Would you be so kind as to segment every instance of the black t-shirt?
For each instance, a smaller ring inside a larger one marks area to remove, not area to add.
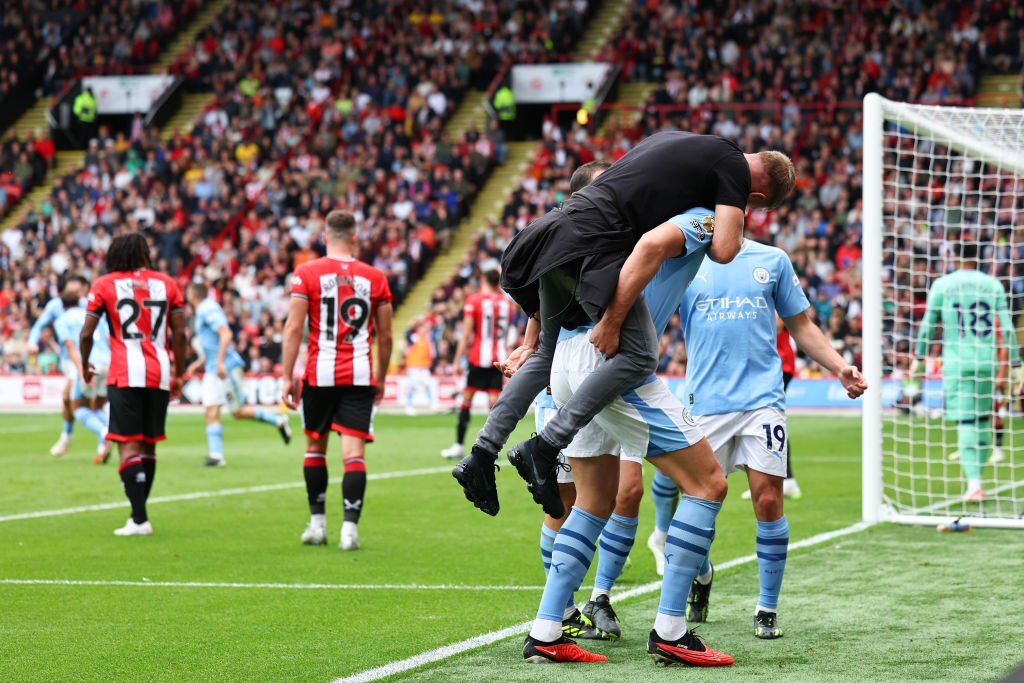
[[[702,207],[712,210],[719,204],[745,208],[751,185],[749,166],[740,149],[724,137],[675,131],[656,133],[642,141],[597,178],[594,183],[576,193],[566,204],[566,209],[596,209],[601,221],[613,226],[629,226],[637,237],[693,207]]]

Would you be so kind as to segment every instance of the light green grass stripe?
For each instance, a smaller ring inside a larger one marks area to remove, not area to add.
[[[516,636],[521,635],[531,627],[533,623],[529,621],[477,636],[371,669],[347,677],[335,679],[332,683],[368,683],[401,673]],[[846,527],[812,536],[790,544],[788,549],[793,550],[827,543],[835,539],[860,532],[873,525],[868,522],[860,522]],[[661,587],[661,581],[653,581],[613,595],[616,603],[642,596],[658,591]],[[722,571],[756,561],[756,555],[751,554],[732,559],[716,565],[717,570]]]
[[[0,580],[0,585],[86,586],[195,588],[261,589],[310,590],[432,590],[457,591],[542,591],[544,586],[506,585],[419,584],[337,584],[259,583],[229,582],[193,582],[106,580],[40,579],[20,579],[6,578]]]
[[[212,491],[203,491],[155,497],[148,500],[146,504],[177,502],[285,490],[305,487],[305,482],[286,482],[282,483],[223,489]],[[58,509],[19,513],[0,517],[0,523],[5,522],[60,516],[128,507],[128,500]],[[451,472],[451,467],[437,467],[368,474],[367,480],[374,481],[446,473]],[[331,483],[338,483],[342,480],[336,477]]]

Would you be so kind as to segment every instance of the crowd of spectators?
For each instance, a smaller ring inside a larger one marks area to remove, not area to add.
[[[311,0],[291,0],[260,4],[230,3],[183,65],[186,73],[199,64],[201,73],[189,74],[212,89],[215,98],[188,133],[164,141],[137,122],[126,132],[103,128],[87,149],[85,168],[59,180],[51,196],[0,239],[0,261],[5,265],[0,300],[0,341],[6,370],[23,369],[26,328],[68,272],[97,276],[110,237],[124,230],[141,230],[149,237],[159,269],[211,282],[226,308],[239,345],[252,370],[271,371],[280,360],[281,327],[287,309],[286,278],[297,265],[322,253],[319,234],[324,215],[332,208],[347,208],[359,217],[361,257],[385,271],[399,302],[462,217],[493,164],[504,156],[505,138],[496,123],[481,131],[472,126],[455,139],[444,131],[443,124],[478,74],[462,45],[462,36],[490,36],[490,49],[500,51],[502,43],[532,50],[540,33],[528,27],[539,6],[509,2],[412,8],[408,3],[367,3],[390,10],[365,15],[341,1],[329,7]],[[545,19],[562,31],[579,4],[551,7]]]
[[[43,179],[53,165],[56,152],[52,139],[37,132],[33,132],[25,140],[19,140],[16,136],[10,135],[0,143],[0,217],[4,216],[11,207],[34,185]]]
[[[776,245],[788,252],[810,301],[816,322],[828,331],[837,350],[852,363],[861,363],[862,119],[860,101],[866,92],[879,92],[891,98],[936,103],[955,103],[972,97],[984,68],[1020,69],[1022,17],[988,10],[977,3],[833,3],[727,2],[647,2],[634,6],[613,46],[629,78],[659,83],[639,116],[610,119],[599,137],[577,124],[565,130],[546,122],[537,162],[508,200],[501,224],[485,226],[459,270],[435,294],[429,316],[437,349],[436,372],[456,372],[453,353],[459,334],[460,302],[477,286],[482,264],[491,264],[518,229],[566,198],[569,177],[576,166],[596,158],[615,161],[639,139],[665,128],[723,135],[736,141],[744,150],[779,149],[792,156],[800,175],[792,200],[776,211],[751,211],[745,231],[749,238]],[[1015,179],[1006,175],[982,183],[950,179],[946,169],[914,177],[919,190],[902,200],[925,215],[938,200],[988,206],[988,212],[974,212],[997,229],[969,231],[965,238],[990,240],[996,245],[986,257],[1008,281],[1017,309],[1024,301],[1024,273],[1014,273],[1009,257],[1024,257],[1011,229],[1024,211],[1019,194],[1010,192]],[[887,310],[897,330],[887,338],[886,363],[889,369],[907,365],[910,329],[923,310],[928,283],[950,265],[950,244],[961,238],[943,213],[942,228],[921,232],[910,219],[890,241],[891,254],[905,248],[904,240],[916,237],[919,261],[908,256],[898,265],[887,263]],[[685,344],[676,318],[663,337],[660,371],[677,375],[685,369]],[[823,371],[807,358],[798,359],[802,376],[817,376]],[[937,200],[936,186],[967,184]],[[935,215],[923,216],[937,226]]]

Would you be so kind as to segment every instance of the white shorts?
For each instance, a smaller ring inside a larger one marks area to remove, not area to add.
[[[60,364],[61,373],[70,381],[75,381],[78,376],[77,368],[74,363],[70,359],[62,358],[61,357]]]
[[[705,434],[725,474],[748,467],[757,471],[774,476],[785,477],[787,468],[787,448],[788,430],[785,412],[777,408],[767,407],[745,412],[737,412],[696,417],[697,422]]]
[[[568,457],[594,456],[609,452],[604,446],[611,444],[617,445],[620,458],[639,461],[646,457],[655,456],[684,449],[700,441],[704,435],[687,410],[660,379],[652,375],[642,384],[617,398],[596,416],[591,424],[579,432],[573,442],[564,450]],[[551,377],[552,395],[557,403],[564,404],[580,386],[604,361],[603,356],[590,342],[586,333],[580,333],[558,342],[552,364]],[[586,431],[595,426],[598,431]]]
[[[215,371],[205,373],[202,381],[201,400],[203,407],[223,406],[227,405],[232,413],[237,412],[244,403],[242,388],[243,373],[241,368],[234,368],[228,371],[228,377],[223,380],[218,377]]]
[[[76,373],[73,382],[71,397],[73,401],[86,400],[91,400],[95,398],[107,399],[107,381],[108,367],[99,367],[95,371],[92,383],[89,385],[85,384],[82,378]]]

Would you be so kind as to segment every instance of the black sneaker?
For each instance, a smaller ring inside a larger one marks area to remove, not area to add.
[[[734,662],[734,658],[727,654],[716,651],[709,647],[699,638],[689,630],[677,641],[667,641],[662,639],[653,628],[650,633],[647,648],[648,655],[657,663],[667,666],[680,664],[688,666],[714,667],[721,666],[731,666]]]
[[[532,438],[518,444],[509,451],[507,455],[509,461],[524,480],[535,502],[541,506],[546,514],[557,520],[565,515],[565,508],[559,492],[557,480],[557,471],[559,467],[568,467],[559,463],[558,450],[535,434]]]
[[[528,663],[596,663],[607,662],[607,657],[587,651],[580,647],[572,640],[564,636],[552,642],[544,642],[533,638],[528,635],[524,641],[523,656]]]
[[[462,459],[452,470],[452,474],[463,488],[466,498],[482,511],[491,516],[496,516],[499,511],[499,505],[496,487],[495,470],[499,469],[496,463],[497,456],[487,452],[477,446],[473,446],[471,453]]]
[[[562,631],[565,636],[572,638],[599,640],[603,640],[607,639],[605,635],[593,625],[586,620],[577,608],[569,617],[563,620],[562,625]]]
[[[608,595],[599,595],[597,599],[587,602],[583,609],[583,615],[586,621],[594,627],[608,639],[619,639],[621,635],[621,630],[617,622],[617,616],[610,603]]]
[[[709,599],[713,581],[714,571],[712,564],[711,569],[712,578],[706,585],[701,583],[695,579],[692,583],[688,599],[686,613],[686,620],[690,623],[703,623],[707,621],[709,606]]]
[[[774,639],[782,637],[783,633],[778,621],[777,614],[772,612],[760,611],[754,617],[755,626],[755,636],[760,639]]]
[[[286,415],[284,419],[277,425],[277,429],[285,445],[289,445],[292,438],[292,431]]]

